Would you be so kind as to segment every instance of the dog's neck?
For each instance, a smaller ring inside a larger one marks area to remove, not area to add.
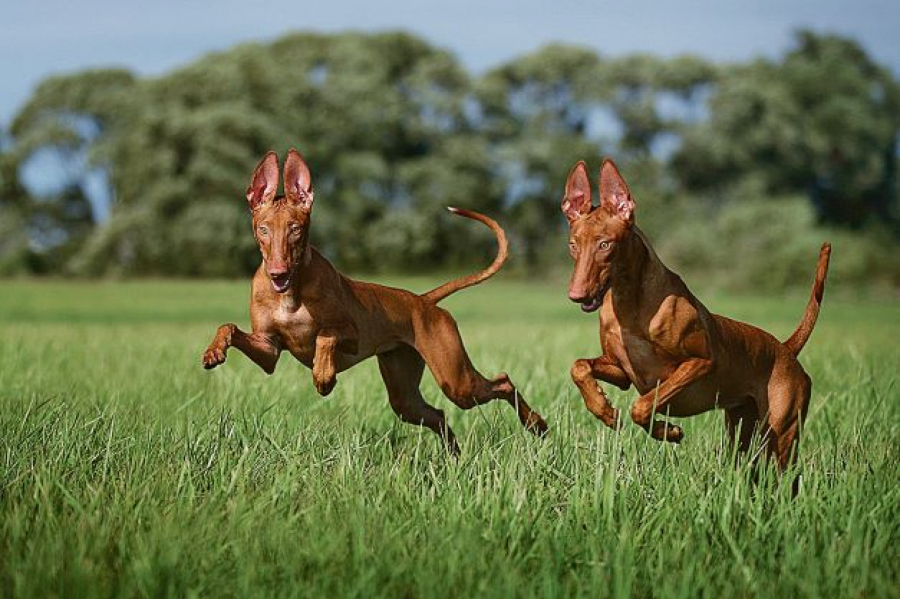
[[[655,295],[654,291],[664,288],[667,278],[672,274],[659,258],[641,230],[634,225],[618,252],[613,263],[612,278],[610,289],[616,303],[620,305],[637,306],[642,298]]]

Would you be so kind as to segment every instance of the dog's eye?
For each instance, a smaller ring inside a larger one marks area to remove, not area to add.
[[[290,227],[290,231],[292,234],[296,234],[300,232],[301,231],[301,227],[300,226],[296,224],[292,224]]]
[[[611,246],[611,242],[607,241],[602,241],[599,246],[601,250],[609,250]]]
[[[569,250],[572,254],[576,253],[577,249],[577,245],[574,241],[570,241],[569,244]]]
[[[269,232],[268,228],[265,226],[260,226],[258,229],[260,235],[265,236],[267,236]]]

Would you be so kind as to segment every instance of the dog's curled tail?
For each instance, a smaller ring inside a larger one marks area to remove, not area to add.
[[[460,290],[477,284],[489,278],[499,271],[508,256],[508,244],[504,230],[500,226],[494,219],[477,212],[448,206],[449,211],[455,214],[479,221],[485,224],[495,233],[498,245],[498,252],[492,264],[482,271],[452,280],[426,293],[421,296],[432,302],[437,303],[452,294]]]
[[[817,321],[823,296],[829,261],[832,246],[828,243],[823,243],[818,260],[816,274],[811,296],[802,319],[794,333],[783,343],[795,356],[799,354],[810,336]]]

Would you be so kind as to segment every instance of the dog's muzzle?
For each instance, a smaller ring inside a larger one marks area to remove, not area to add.
[[[580,301],[582,311],[586,313],[594,312],[602,306],[604,298],[608,290],[608,285],[599,290],[593,297]]]
[[[284,293],[290,286],[292,276],[292,272],[288,270],[288,272],[275,275],[269,275],[274,289],[277,293]]]

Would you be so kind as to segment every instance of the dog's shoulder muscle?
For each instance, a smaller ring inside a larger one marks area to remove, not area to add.
[[[648,334],[651,341],[671,355],[682,357],[709,357],[709,342],[707,328],[705,324],[708,314],[701,304],[688,295],[670,294],[664,298],[650,319],[648,326]]]

